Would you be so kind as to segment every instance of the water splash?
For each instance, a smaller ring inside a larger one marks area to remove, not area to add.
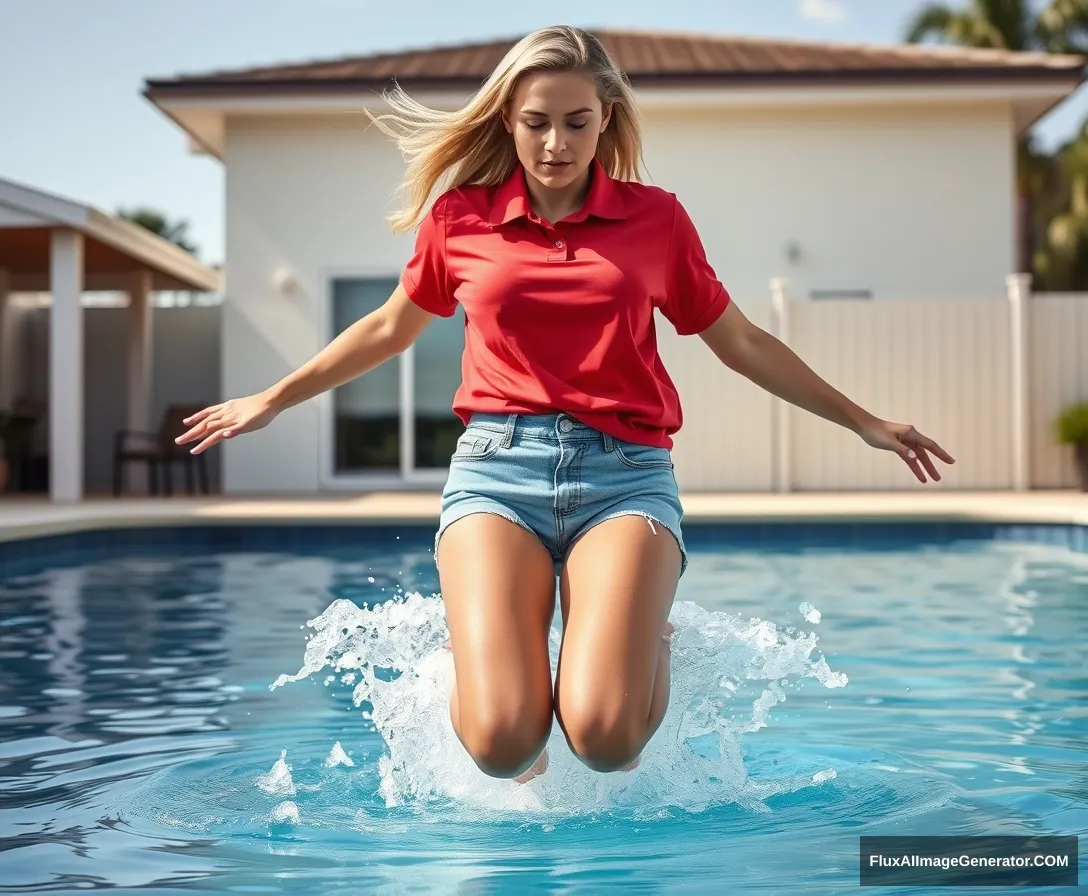
[[[773,795],[819,785],[834,778],[833,768],[772,779],[754,779],[745,767],[740,738],[767,726],[771,710],[786,699],[786,689],[810,678],[829,688],[844,687],[848,677],[831,670],[823,657],[813,658],[817,640],[814,633],[783,631],[770,622],[705,610],[690,602],[677,602],[673,609],[671,695],[667,715],[634,771],[602,774],[587,769],[570,751],[557,724],[552,728],[548,772],[525,785],[487,776],[477,768],[454,734],[447,709],[454,671],[442,601],[412,592],[365,609],[340,599],[307,624],[314,632],[308,640],[302,667],[295,675],[281,675],[269,688],[273,690],[331,667],[336,675],[352,671],[359,677],[351,696],[386,742],[387,752],[379,759],[379,792],[388,807],[452,801],[461,812],[541,812],[572,816],[628,807],[644,818],[674,808],[697,812],[727,802],[766,812],[764,800]],[[560,631],[553,629],[549,640],[553,677],[560,644]]]
[[[267,774],[257,777],[256,783],[259,788],[269,794],[286,795],[295,795],[296,791],[289,766],[286,761],[287,750],[282,750],[279,758]]]
[[[339,765],[354,766],[354,762],[346,753],[343,749],[340,742],[337,740],[325,761],[326,767],[334,767]]]
[[[284,801],[272,809],[268,817],[272,823],[287,824],[301,824],[301,818],[297,805],[291,801]]]

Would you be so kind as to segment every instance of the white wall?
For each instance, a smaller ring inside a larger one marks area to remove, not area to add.
[[[678,194],[697,224],[718,274],[741,301],[764,296],[771,277],[787,276],[797,297],[806,298],[811,290],[870,289],[875,298],[987,298],[1005,293],[1004,278],[1014,267],[1014,148],[1010,110],[998,105],[981,108],[804,109],[686,114],[655,112],[646,119],[646,162],[654,182]],[[801,259],[792,265],[785,252],[792,241],[800,247]]]
[[[798,297],[816,289],[870,289],[878,299],[1002,298],[1005,276],[1013,267],[1013,144],[1009,109],[996,105],[987,109],[791,110],[674,114],[655,110],[646,115],[646,161],[652,181],[677,193],[701,230],[711,262],[740,305],[758,318],[770,276],[788,276]],[[262,390],[306,361],[324,345],[328,278],[335,274],[396,276],[411,253],[415,235],[391,236],[385,219],[403,164],[394,147],[360,115],[344,120],[230,120],[226,143],[228,297],[224,309],[223,390],[228,397]],[[318,401],[289,410],[262,435],[225,445],[225,489],[229,492],[318,492],[323,420]],[[774,469],[759,442],[736,433],[737,420],[745,420],[745,432],[771,421],[771,401],[753,388],[731,397],[736,406],[715,409],[713,421],[689,413],[684,453],[703,441],[726,446],[733,463],[712,462],[701,455],[684,467],[687,481],[711,488],[767,489]],[[295,273],[301,287],[293,297],[278,294],[272,282],[278,268]],[[703,372],[685,372],[683,349],[664,348],[692,389]],[[795,266],[785,258],[786,246],[795,240],[803,255]]]
[[[374,130],[366,131],[362,114],[348,121],[307,123],[306,127],[274,122],[231,123],[226,147],[227,197],[226,256],[230,279],[224,309],[223,393],[232,396],[263,390],[308,360],[329,340],[322,328],[328,308],[328,279],[336,274],[398,277],[413,248],[414,234],[392,236],[384,219],[403,163],[394,147]],[[224,483],[228,492],[316,492],[319,488],[320,415],[318,402],[306,402],[281,415],[262,436],[224,445]],[[272,279],[279,268],[292,271],[301,285],[295,296],[284,296],[275,290]]]

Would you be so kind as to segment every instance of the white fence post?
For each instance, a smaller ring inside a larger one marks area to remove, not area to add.
[[[1011,449],[1013,490],[1026,492],[1030,487],[1029,424],[1028,417],[1029,365],[1029,319],[1027,303],[1030,298],[1032,278],[1028,272],[1007,275],[1006,281],[1010,311],[1011,407]]]
[[[777,491],[782,494],[792,490],[791,463],[790,404],[780,398],[774,397],[773,437],[775,464],[775,482]],[[789,345],[789,305],[788,280],[784,278],[773,278],[770,283],[774,335],[784,344]]]

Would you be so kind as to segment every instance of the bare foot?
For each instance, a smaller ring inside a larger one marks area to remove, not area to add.
[[[531,767],[513,780],[520,784],[524,784],[536,777],[543,774],[547,770],[549,762],[547,749],[544,749]]]

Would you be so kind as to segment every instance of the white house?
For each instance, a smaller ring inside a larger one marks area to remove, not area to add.
[[[793,299],[1001,300],[1016,262],[1015,139],[1077,87],[1083,74],[1080,58],[916,46],[842,46],[731,37],[606,31],[597,33],[635,86],[645,117],[647,179],[677,193],[700,229],[712,264],[739,303],[765,321],[770,278],[788,277]],[[393,145],[370,125],[362,110],[382,108],[380,93],[394,79],[428,104],[453,107],[475,89],[513,42],[507,40],[147,81],[145,96],[186,132],[194,149],[218,157],[226,167],[226,266],[231,283],[223,312],[223,395],[233,396],[261,390],[310,358],[342,328],[386,299],[412,249],[413,236],[391,236],[385,220],[403,164]],[[341,488],[432,486],[440,482],[459,424],[449,407],[459,376],[461,319],[435,322],[410,352],[321,400],[293,409],[262,434],[225,445],[223,481],[227,493],[310,493]],[[729,474],[712,472],[709,458],[721,433],[706,425],[677,447],[691,453],[694,438],[705,441],[683,484],[691,488],[770,488],[775,464],[765,444],[752,446]],[[774,426],[772,406],[748,394],[743,412],[754,422]],[[1003,474],[966,484],[1000,486]]]

